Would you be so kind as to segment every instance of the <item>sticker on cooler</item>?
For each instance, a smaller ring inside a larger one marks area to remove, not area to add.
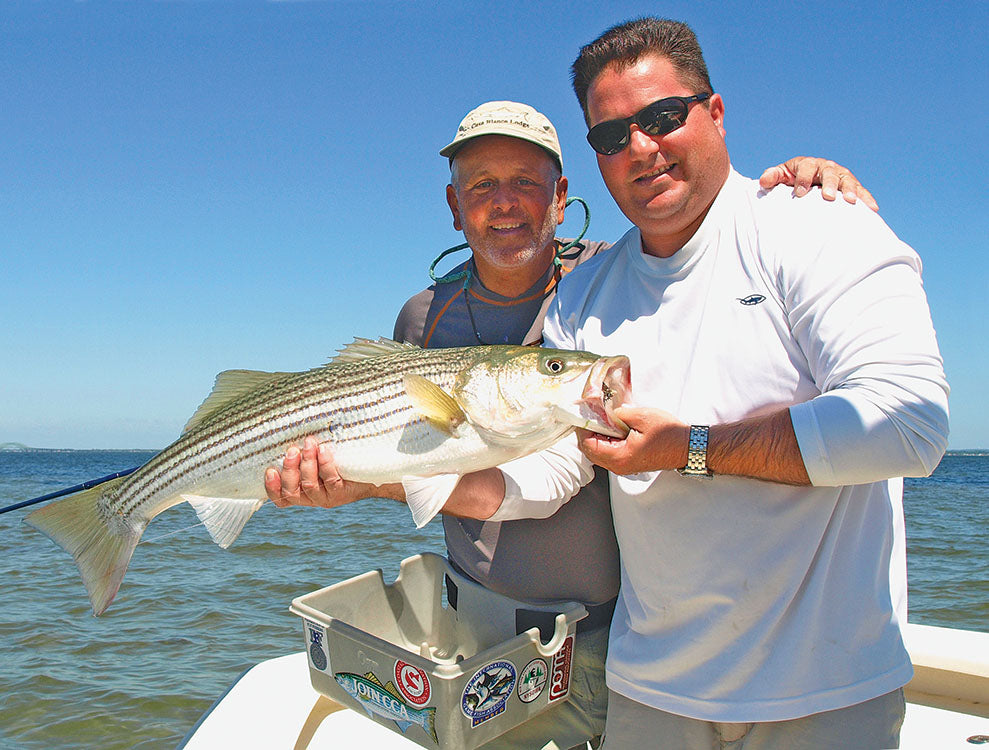
[[[362,675],[351,673],[335,673],[334,678],[339,685],[366,710],[369,715],[375,714],[395,722],[404,735],[412,724],[421,727],[431,738],[434,742],[438,742],[435,722],[436,708],[416,708],[404,702],[395,687],[390,682],[384,686],[372,671]]]
[[[429,701],[431,689],[427,674],[424,670],[401,660],[397,660],[394,667],[395,681],[404,698],[414,705],[423,706]]]
[[[563,644],[553,657],[549,694],[549,701],[559,700],[567,696],[569,692],[573,656],[574,636],[569,634]]]
[[[516,682],[516,670],[513,664],[507,661],[495,661],[479,669],[468,682],[462,695],[461,708],[464,715],[471,720],[471,727],[475,728],[484,722],[504,712]]]
[[[319,625],[308,620],[305,620],[306,630],[308,636],[309,646],[308,650],[311,663],[318,670],[325,671],[328,665],[328,659],[323,647],[323,642],[325,639],[325,630]]]
[[[547,681],[548,670],[546,661],[540,658],[535,658],[529,662],[519,674],[517,691],[519,699],[524,703],[530,703],[538,698],[542,693]]]

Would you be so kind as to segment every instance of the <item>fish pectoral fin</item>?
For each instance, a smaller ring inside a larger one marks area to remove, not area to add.
[[[403,383],[408,396],[419,413],[438,429],[456,437],[456,428],[466,420],[466,416],[456,400],[439,386],[422,376],[412,373],[406,373],[403,378]]]
[[[430,477],[402,477],[402,483],[406,496],[406,501],[410,509],[417,528],[422,528],[440,511],[449,498],[460,478],[459,474],[443,474]]]
[[[193,507],[215,543],[225,550],[237,539],[249,519],[264,503],[265,499],[238,499],[209,497],[188,494],[180,496]]]

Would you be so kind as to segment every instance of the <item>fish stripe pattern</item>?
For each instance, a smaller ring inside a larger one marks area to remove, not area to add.
[[[297,373],[226,372],[219,374],[213,391],[189,422],[180,438],[134,473],[63,499],[30,514],[26,519],[75,556],[96,614],[100,614],[115,596],[139,537],[152,518],[181,501],[191,502],[214,540],[224,548],[232,542],[265,498],[263,478],[266,467],[277,466],[286,449],[310,436],[332,444],[335,463],[344,479],[371,483],[403,482],[415,522],[421,525],[442,506],[460,475],[498,464],[547,447],[579,425],[620,435],[624,426],[606,416],[609,409],[621,402],[587,404],[583,394],[595,372],[595,393],[628,390],[628,360],[623,357],[601,358],[588,353],[502,346],[486,346],[428,350],[387,341],[359,340],[328,365]],[[438,427],[407,390],[407,375],[439,395],[434,409],[456,412],[461,417]],[[447,478],[422,488],[422,477]]]

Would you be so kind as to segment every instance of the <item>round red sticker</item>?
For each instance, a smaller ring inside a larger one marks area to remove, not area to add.
[[[395,681],[402,695],[410,702],[416,705],[423,705],[427,703],[430,697],[430,686],[426,671],[398,659],[395,665]]]

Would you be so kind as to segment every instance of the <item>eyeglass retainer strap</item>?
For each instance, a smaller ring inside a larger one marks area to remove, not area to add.
[[[429,268],[429,275],[432,280],[437,283],[449,283],[462,278],[469,280],[470,272],[468,266],[459,272],[453,272],[441,277],[437,277],[434,272],[436,267],[442,259],[448,255],[461,250],[469,248],[469,243],[466,242],[450,248],[442,252],[431,264]]]
[[[464,278],[464,289],[469,286],[471,274],[469,266],[458,272],[452,272],[440,277],[435,276],[435,268],[443,258],[455,252],[469,248],[469,243],[465,242],[444,250],[431,264],[429,268],[429,275],[432,281],[440,284],[449,283]],[[575,196],[568,198],[566,204],[568,208],[573,202],[579,202],[584,209],[585,217],[583,227],[576,238],[556,250],[553,261],[556,266],[562,266],[561,256],[578,244],[583,238],[589,226],[590,220],[589,207],[584,199]]]
[[[566,203],[566,208],[575,202],[579,202],[583,208],[585,215],[584,225],[576,238],[564,245],[558,248],[554,256],[554,264],[559,267],[562,266],[562,255],[575,246],[582,240],[589,226],[590,220],[590,214],[588,205],[585,200],[577,196],[569,197]]]

